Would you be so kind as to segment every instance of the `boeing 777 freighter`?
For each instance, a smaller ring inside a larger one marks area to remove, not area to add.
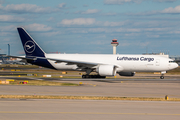
[[[116,54],[117,55],[109,54],[48,54],[44,52],[41,48],[26,31],[24,28],[21,27],[17,28],[17,29],[19,33],[26,56],[24,57],[20,57],[12,56],[17,58],[26,59],[28,63],[29,63],[49,68],[59,70],[68,70],[81,71],[85,71],[87,75],[82,75],[82,78],[104,78],[107,76],[114,76],[118,74],[122,76],[134,76],[136,71],[137,72],[161,72],[162,75],[160,77],[161,79],[165,79],[163,75],[167,72],[165,71],[171,70],[178,67],[178,64],[173,61],[173,60],[166,57],[155,55],[134,55],[120,54],[122,55]],[[94,71],[99,75],[91,75],[89,74]]]

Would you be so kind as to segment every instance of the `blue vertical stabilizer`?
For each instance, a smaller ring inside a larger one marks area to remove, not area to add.
[[[19,35],[21,39],[24,50],[26,54],[26,58],[32,58],[34,59],[30,60],[27,59],[27,62],[33,64],[40,66],[46,67],[48,68],[55,69],[49,62],[46,58],[45,60],[45,53],[41,48],[33,39],[26,31],[24,28],[21,27],[17,28],[17,29],[19,33]]]
[[[26,56],[32,56],[45,57],[44,53],[45,55],[45,53],[40,47],[33,39],[26,31],[24,28],[20,27],[18,28],[17,29],[19,33],[19,35],[21,39],[24,50],[26,54]]]

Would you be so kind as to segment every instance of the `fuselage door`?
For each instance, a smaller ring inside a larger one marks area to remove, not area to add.
[[[160,60],[158,58],[156,61],[156,66],[159,66],[160,64]]]

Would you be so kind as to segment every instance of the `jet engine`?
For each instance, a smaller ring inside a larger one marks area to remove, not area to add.
[[[134,76],[135,74],[135,72],[119,72],[117,73],[121,76]]]
[[[96,70],[97,74],[98,72],[100,76],[115,76],[116,74],[116,67],[113,65],[100,65]]]

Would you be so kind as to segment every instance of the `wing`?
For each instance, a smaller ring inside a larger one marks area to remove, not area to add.
[[[43,58],[45,59],[55,61],[55,63],[59,63],[64,62],[68,64],[66,65],[77,65],[79,69],[94,69],[100,66],[101,65],[108,65],[106,63],[102,63],[92,62],[78,61],[71,60],[59,59],[47,58]],[[112,64],[117,68],[123,69],[122,68],[122,67],[116,64]]]
[[[41,57],[33,56],[29,56],[25,57],[24,55],[24,57],[18,56],[6,56],[8,57],[19,58],[25,60],[32,60],[33,61],[39,59],[44,59],[54,61],[56,63],[60,63],[64,62],[68,64],[66,65],[77,65],[79,67],[86,67],[90,68],[94,67],[98,65],[97,63],[93,63],[87,62],[89,63],[85,62],[75,61],[71,60],[57,59],[49,58]]]
[[[56,63],[60,63],[64,62],[68,64],[65,65],[77,65],[79,69],[83,69],[92,68],[92,69],[97,67],[99,64],[99,63],[88,62],[82,61],[69,60],[63,59],[57,59],[51,58],[37,57],[37,58],[50,60],[55,62]]]
[[[91,69],[96,68],[100,65],[105,65],[105,63],[101,63],[91,62],[80,61],[70,60],[62,59],[48,58],[42,57],[32,56],[28,57],[30,56],[23,57],[17,56],[7,56],[10,57],[18,58],[22,59],[31,60],[44,59],[54,61],[56,63],[60,63],[64,62],[68,64],[65,65],[76,65],[79,67],[77,68],[85,69],[90,68]],[[117,68],[121,68],[121,66],[117,65],[113,65]]]

